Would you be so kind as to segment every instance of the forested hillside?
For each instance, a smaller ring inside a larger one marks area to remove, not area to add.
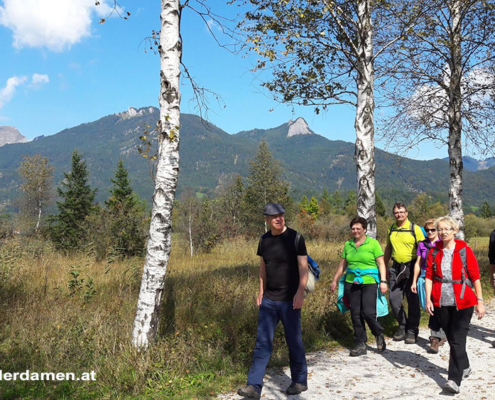
[[[183,114],[181,129],[181,161],[178,193],[187,189],[213,196],[216,190],[230,183],[236,174],[246,177],[248,173],[249,160],[253,158],[261,140],[266,141],[275,158],[279,159],[284,170],[284,177],[290,182],[292,196],[297,199],[303,196],[320,195],[324,189],[330,192],[338,190],[345,192],[356,189],[356,176],[354,160],[354,144],[342,141],[331,141],[317,134],[296,135],[288,137],[289,123],[267,130],[256,129],[237,133],[232,135],[194,115]],[[21,182],[17,170],[24,156],[38,154],[47,157],[55,169],[54,180],[57,186],[63,176],[63,172],[68,170],[73,149],[77,149],[87,161],[91,186],[98,189],[95,200],[102,202],[107,198],[113,175],[119,159],[123,159],[134,189],[143,198],[150,199],[153,190],[152,164],[139,154],[138,148],[143,146],[140,136],[147,134],[149,138],[158,117],[158,109],[149,107],[106,116],[96,121],[80,125],[28,143],[11,144],[0,147],[0,203],[4,208],[18,196]],[[377,149],[376,154],[376,181],[378,190],[383,199],[409,201],[421,192],[426,192],[440,199],[448,199],[448,162],[444,160],[418,161],[391,154]],[[495,190],[492,184],[495,177],[495,168],[479,171],[464,171],[464,193],[466,205],[479,206],[488,199],[495,198]]]

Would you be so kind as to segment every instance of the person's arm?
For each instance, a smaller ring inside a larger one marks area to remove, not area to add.
[[[266,288],[266,266],[263,257],[260,257],[259,278],[259,293],[257,299],[257,304],[258,308],[261,305],[265,288]]]
[[[433,254],[431,249],[427,254],[426,259],[425,287],[425,291],[426,301],[425,308],[427,312],[433,316],[434,308],[431,298],[431,294],[432,290],[433,282],[432,282],[434,274],[433,263]]]
[[[413,293],[417,293],[417,281],[420,274],[421,268],[421,264],[422,260],[421,256],[418,256],[415,263],[414,268],[413,280],[411,286],[411,290]]]
[[[432,284],[432,280],[426,277],[425,280],[426,303],[426,310],[430,315],[434,315],[434,306],[431,300]]]
[[[299,276],[299,284],[298,289],[294,297],[293,302],[293,309],[301,309],[304,301],[304,295],[308,277],[308,270],[307,255],[302,256],[298,255],[297,258],[298,262]]]
[[[347,267],[347,261],[343,258],[341,258],[332,282],[331,287],[331,291],[334,292],[337,286],[339,281]]]
[[[387,243],[384,254],[384,263],[387,268],[389,263],[390,262],[392,250],[391,245],[387,240]]]
[[[485,309],[482,294],[482,288],[481,283],[479,279],[477,279],[477,280],[473,282],[473,284],[477,299],[477,304],[475,310],[478,316],[478,319],[482,319],[485,314]]]
[[[384,294],[387,292],[388,286],[386,280],[387,282],[387,272],[386,267],[384,261],[384,256],[380,256],[376,258],[376,261],[378,266],[380,277],[380,283],[379,285],[381,293]]]

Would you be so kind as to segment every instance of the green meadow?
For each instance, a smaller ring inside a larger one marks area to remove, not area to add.
[[[143,258],[98,261],[92,250],[66,257],[54,250],[48,242],[33,238],[19,237],[4,240],[0,245],[0,366],[3,374],[28,371],[38,373],[73,373],[77,377],[94,371],[95,380],[64,381],[52,380],[0,380],[0,398],[53,399],[76,398],[144,398],[202,399],[215,397],[218,393],[231,390],[244,382],[250,363],[256,332],[257,310],[255,303],[258,287],[258,260],[255,254],[256,240],[237,239],[220,243],[211,253],[189,257],[185,243],[175,238],[167,274],[158,341],[146,351],[138,352],[131,346],[130,341],[143,264]],[[339,259],[342,242],[308,241],[308,251],[319,263],[323,272],[316,291],[309,296],[303,308],[303,338],[308,351],[327,350],[352,344],[352,331],[348,315],[341,315],[336,308],[336,294],[328,290]],[[488,288],[487,238],[477,238],[471,242],[482,268],[486,297],[492,292]],[[276,369],[288,365],[288,356],[282,330],[278,328],[270,367]],[[389,316],[384,319],[387,335],[392,335],[395,328],[393,319]]]

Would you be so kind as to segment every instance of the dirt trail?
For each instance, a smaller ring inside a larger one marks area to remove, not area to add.
[[[407,345],[403,342],[395,342],[387,338],[387,350],[383,353],[376,352],[374,340],[369,339],[367,355],[359,357],[350,357],[348,349],[341,348],[331,352],[307,353],[309,375],[308,380],[308,390],[297,396],[285,396],[285,389],[290,385],[290,372],[286,367],[282,374],[266,374],[262,399],[398,399],[443,399],[454,396],[442,392],[442,386],[446,382],[449,353],[449,347],[447,343],[441,348],[439,354],[428,354],[426,350],[430,330],[423,328],[419,334],[418,343],[414,345]],[[495,400],[495,349],[491,344],[495,339],[495,300],[492,298],[491,304],[487,304],[487,313],[481,321],[473,314],[467,343],[468,353],[473,373],[462,382],[461,393],[455,397],[459,399],[482,400]],[[242,399],[235,392],[220,395],[219,399]]]

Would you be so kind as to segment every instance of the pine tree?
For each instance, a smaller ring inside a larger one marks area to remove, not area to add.
[[[349,191],[346,199],[344,205],[344,209],[347,216],[352,217],[357,215],[357,196],[355,191],[351,190],[352,191]]]
[[[245,224],[250,227],[250,232],[254,234],[260,234],[264,228],[263,208],[266,203],[277,202],[283,205],[287,210],[286,219],[290,217],[290,211],[292,207],[292,201],[288,194],[289,188],[289,184],[282,179],[282,169],[278,161],[272,155],[266,142],[262,141],[259,146],[258,152],[250,163],[250,173],[247,179],[248,183],[245,191],[244,202],[244,216]]]
[[[115,175],[115,179],[110,179],[114,187],[109,191],[112,195],[105,203],[111,219],[110,229],[112,246],[116,252],[128,257],[144,253],[146,234],[144,225],[145,215],[145,210],[138,197],[133,191],[128,177],[128,173],[124,166],[123,161],[119,160]]]
[[[131,210],[136,204],[138,202],[130,185],[130,181],[128,177],[128,172],[125,168],[122,160],[120,159],[115,174],[115,179],[111,179],[113,187],[109,192],[113,195],[104,203],[109,210],[115,210],[120,209]]]
[[[83,245],[85,240],[83,226],[85,219],[90,215],[94,208],[93,205],[96,189],[92,190],[88,182],[88,173],[86,163],[76,149],[72,155],[72,170],[68,173],[64,173],[64,179],[61,183],[61,188],[58,188],[58,194],[63,200],[57,203],[59,214],[52,217],[51,236],[58,248],[66,250],[74,250],[79,248]]]
[[[489,218],[493,215],[489,204],[486,200],[482,205],[480,211],[480,216],[485,219]]]
[[[385,217],[386,213],[386,209],[384,204],[381,198],[377,192],[376,195],[376,214],[380,216]]]
[[[316,220],[318,218],[319,212],[318,201],[316,197],[312,196],[308,204],[307,210],[310,215]]]

